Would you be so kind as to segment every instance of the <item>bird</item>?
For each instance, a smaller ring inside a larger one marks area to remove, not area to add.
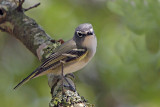
[[[14,89],[18,89],[17,88],[30,80],[40,76],[45,75],[52,73],[54,75],[61,75],[62,73],[62,67],[60,66],[63,66],[63,75],[65,75],[71,73],[72,73],[81,69],[88,64],[88,62],[92,59],[96,52],[97,44],[97,39],[95,34],[93,28],[92,24],[88,23],[83,23],[85,24],[80,24],[75,30],[73,38],[65,42],[61,45],[55,49],[55,50],[49,57],[44,60],[45,61],[29,75],[25,78],[19,83],[14,87]]]

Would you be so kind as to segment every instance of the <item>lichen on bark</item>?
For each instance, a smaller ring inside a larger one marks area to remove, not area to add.
[[[27,9],[24,9],[22,5],[23,5],[24,0],[0,0],[0,30],[9,34],[13,36],[22,42],[34,55],[38,57],[41,62],[42,62],[52,54],[58,46],[59,46],[65,41],[61,40],[58,40],[58,41],[51,38],[42,28],[42,27],[37,24],[35,20],[27,16],[26,16],[24,12],[30,9],[38,6],[40,4],[37,4]],[[65,86],[63,86],[62,85],[62,79],[57,76],[50,74],[48,74],[48,83],[51,89],[52,100],[49,104],[50,107],[59,107],[63,106],[72,107],[72,106],[77,107],[90,107],[94,105],[88,103],[84,98],[79,95],[77,91],[75,90],[71,90],[70,86],[65,82]],[[67,74],[66,78],[71,84],[75,89],[75,85],[73,81],[73,76]],[[63,88],[63,90],[62,91],[62,86]]]

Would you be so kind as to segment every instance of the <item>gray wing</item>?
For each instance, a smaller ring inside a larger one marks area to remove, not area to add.
[[[75,56],[79,57],[85,53],[85,50],[84,52],[82,48],[82,51],[77,49],[76,46],[75,42],[73,40],[69,40],[71,41],[68,41],[60,46],[56,51],[55,53],[50,55],[39,67],[28,76],[24,79],[16,86],[13,88],[15,89],[22,85],[28,81],[32,79],[37,77],[48,70],[52,68],[56,68],[56,67],[61,65],[60,61],[63,60],[64,60],[67,62],[74,60],[76,57],[70,56],[73,55],[77,55]]]
[[[50,63],[52,62],[50,61],[54,61],[51,63],[53,63],[63,58],[64,56],[61,54],[70,53],[73,49],[77,49],[76,44],[73,40],[70,40],[68,41],[63,44],[58,48],[54,51],[56,52],[52,54],[46,59],[45,60],[40,67],[44,67],[48,65]]]

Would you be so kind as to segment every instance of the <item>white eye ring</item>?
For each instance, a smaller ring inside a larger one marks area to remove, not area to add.
[[[83,36],[82,32],[78,31],[77,30],[77,34],[79,37],[83,37]]]

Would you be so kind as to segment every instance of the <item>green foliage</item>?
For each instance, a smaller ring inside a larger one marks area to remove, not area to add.
[[[160,1],[158,0],[113,0],[109,0],[108,5],[108,6],[111,10],[112,11],[121,16],[122,16],[123,20],[129,29],[130,29],[135,33],[138,35],[146,34],[146,45],[149,51],[155,53],[157,53],[159,50],[159,43],[160,37],[159,39],[160,34],[159,30],[160,26],[160,15],[159,11],[160,7]]]

